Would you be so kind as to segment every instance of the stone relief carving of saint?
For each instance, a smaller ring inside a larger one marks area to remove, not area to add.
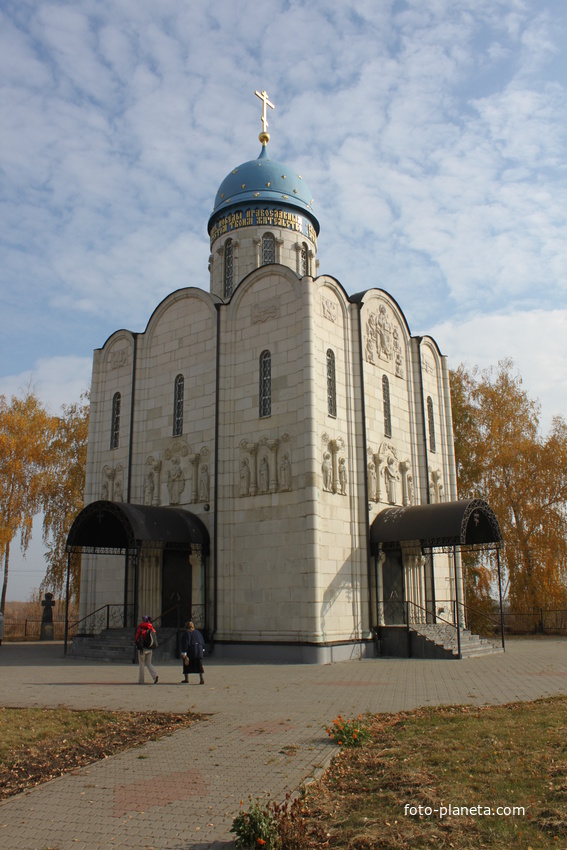
[[[400,479],[400,476],[395,467],[395,459],[392,454],[388,458],[387,463],[384,469],[385,486],[389,504],[397,504],[397,484]]]
[[[283,454],[280,466],[280,491],[291,491],[291,464],[287,452]]]
[[[269,488],[269,466],[267,457],[264,455],[261,460],[259,470],[259,487],[261,493],[266,493]]]
[[[376,349],[376,341],[377,337],[376,326],[376,318],[374,314],[370,314],[367,321],[366,334],[366,360],[371,363],[375,363],[374,353]]]
[[[241,462],[240,473],[240,496],[248,496],[250,492],[250,469],[248,459],[244,458]]]
[[[346,462],[344,456],[339,459],[338,477],[339,479],[339,491],[341,495],[346,495],[347,481],[347,477]]]
[[[395,372],[396,376],[403,377],[403,364],[402,349],[399,338],[399,333],[397,328],[394,328],[393,333],[393,342],[394,354]]]
[[[388,360],[392,358],[393,348],[393,339],[392,326],[388,319],[385,306],[382,304],[379,308],[379,313],[376,324],[377,333],[378,355]]]
[[[168,477],[167,486],[171,505],[175,505],[180,503],[182,493],[185,487],[185,480],[182,469],[180,465],[180,459],[176,456],[172,456],[170,463],[170,468],[168,471]]]
[[[403,377],[403,360],[402,347],[399,336],[399,330],[390,319],[385,304],[380,304],[377,313],[371,313],[368,317],[366,324],[365,358],[369,363],[376,364],[376,358],[394,362],[396,376]]]
[[[325,452],[322,465],[323,479],[323,488],[325,491],[332,492],[332,471],[331,456],[329,452]]]
[[[199,500],[202,502],[207,502],[209,499],[209,478],[208,465],[204,463],[201,467],[199,481]]]
[[[109,483],[108,479],[105,479],[102,484],[101,493],[101,499],[106,501],[109,500]]]
[[[123,495],[122,482],[121,478],[116,478],[114,484],[114,502],[123,502]]]
[[[430,499],[432,503],[439,503],[441,500],[441,496],[443,488],[441,481],[441,472],[437,469],[433,469],[430,474]]]
[[[414,500],[413,477],[410,472],[407,477],[408,499],[408,504],[413,506]]]
[[[155,486],[155,475],[154,470],[150,468],[147,470],[144,483],[144,505],[152,505],[154,496]]]
[[[374,462],[370,461],[367,466],[368,484],[368,491],[370,500],[375,501],[376,499],[376,470]]]

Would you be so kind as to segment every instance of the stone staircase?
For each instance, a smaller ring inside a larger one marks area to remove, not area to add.
[[[456,629],[448,624],[439,623],[435,624],[416,624],[411,625],[411,629],[425,640],[443,649],[458,658],[458,643]],[[461,658],[468,658],[503,652],[502,647],[465,629],[460,629],[461,643]]]
[[[137,663],[134,644],[135,629],[127,628],[111,628],[94,635],[81,635],[74,637],[67,653],[72,657],[92,659],[114,663]],[[158,647],[153,650],[153,660],[158,662],[162,660],[168,660],[176,657],[178,629],[174,628],[157,628]]]

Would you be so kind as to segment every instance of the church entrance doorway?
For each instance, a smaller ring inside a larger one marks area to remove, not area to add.
[[[180,627],[191,617],[192,603],[192,567],[190,561],[190,551],[171,550],[165,549],[163,553],[162,572],[162,611],[161,626],[166,627]]]
[[[384,619],[385,625],[401,625],[406,623],[404,599],[404,584],[402,552],[400,548],[387,549],[382,569],[384,612]]]

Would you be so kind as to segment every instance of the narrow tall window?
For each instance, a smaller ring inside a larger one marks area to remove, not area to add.
[[[224,245],[224,297],[228,298],[232,295],[233,289],[233,243],[231,239],[228,239]]]
[[[337,413],[336,392],[335,358],[334,353],[330,348],[326,353],[327,377],[327,388],[328,414],[331,416],[336,417]]]
[[[270,352],[266,350],[260,355],[259,364],[259,417],[267,417],[271,415],[271,356]]]
[[[110,447],[112,449],[118,448],[119,444],[120,417],[121,403],[121,397],[120,393],[116,393],[113,397],[112,406],[111,432]]]
[[[183,431],[183,418],[184,396],[184,376],[180,374],[175,378],[174,387],[174,401],[173,424],[173,436],[180,436]]]
[[[275,239],[273,235],[267,232],[262,238],[262,265],[265,265],[275,263]]]
[[[382,379],[383,410],[384,418],[384,432],[385,436],[390,438],[392,435],[391,412],[389,382],[387,377],[385,374]]]
[[[434,419],[434,412],[432,398],[428,396],[427,401],[427,409],[429,432],[429,448],[431,452],[436,452],[435,424]]]
[[[304,276],[308,274],[308,254],[307,245],[304,243],[302,243],[300,257],[300,268],[301,276]]]

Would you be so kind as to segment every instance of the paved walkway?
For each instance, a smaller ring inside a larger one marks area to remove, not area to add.
[[[363,712],[393,712],[425,705],[452,704],[496,704],[567,693],[567,639],[510,640],[505,654],[460,661],[378,659],[321,666],[222,663],[208,658],[204,685],[181,685],[179,663],[159,666],[159,685],[137,686],[137,667],[64,659],[61,644],[4,644],[0,649],[0,705],[181,711],[192,709],[211,715],[208,720],[137,749],[122,753],[12,798],[0,805],[0,847],[10,850],[89,850],[115,848],[143,850],[182,850],[226,847],[230,842],[230,825],[242,801],[269,793],[279,801],[324,766],[335,751],[324,730],[340,712],[348,717]]]

